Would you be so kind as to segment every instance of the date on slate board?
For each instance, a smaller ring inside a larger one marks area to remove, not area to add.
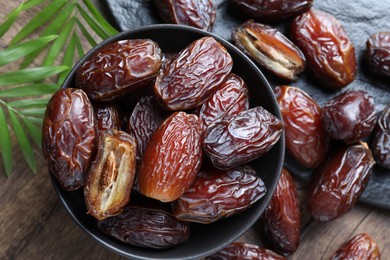
[[[358,66],[358,72],[355,81],[341,90],[328,90],[316,85],[316,80],[311,77],[308,71],[302,74],[297,82],[286,83],[263,70],[262,71],[273,87],[282,84],[287,84],[301,88],[314,98],[321,106],[333,97],[348,89],[365,90],[374,98],[377,112],[382,111],[386,105],[390,103],[390,79],[380,79],[369,73],[363,59],[366,41],[370,35],[382,31],[390,31],[390,0],[377,1],[373,0],[339,1],[335,0],[325,0],[321,1],[314,1],[314,7],[332,14],[341,22],[354,45]],[[108,10],[122,31],[146,25],[162,23],[152,1],[142,0],[105,0],[108,6]],[[376,165],[365,190],[359,201],[390,210],[390,171]],[[216,20],[212,32],[230,41],[232,31],[250,18],[242,14],[227,0],[218,0],[214,2],[218,5]],[[285,165],[293,174],[305,180],[310,180],[312,172],[299,165],[296,161],[287,155]],[[270,25],[277,28],[288,37],[288,30],[291,20],[287,20]]]

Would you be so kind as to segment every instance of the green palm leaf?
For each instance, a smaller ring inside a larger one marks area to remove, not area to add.
[[[5,73],[0,75],[0,86],[9,85],[15,85],[27,83],[42,80],[62,72],[68,69],[68,67],[64,66],[49,66],[47,67],[39,67],[21,70],[13,72]]]
[[[0,150],[2,155],[2,159],[6,175],[10,176],[12,169],[12,150],[10,133],[8,127],[8,126],[5,115],[2,108],[0,106]]]

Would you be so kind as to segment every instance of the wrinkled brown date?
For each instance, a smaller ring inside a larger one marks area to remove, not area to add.
[[[203,153],[201,143],[202,131],[202,124],[200,120],[196,115],[188,114],[184,112],[176,112],[164,121],[153,134],[146,147],[139,171],[138,176],[138,181],[141,193],[146,196],[165,202],[170,202],[180,197],[191,185],[200,169],[203,158]]]
[[[309,11],[299,16],[292,22],[290,31],[294,42],[302,51],[305,56],[309,66],[316,77],[320,80],[319,83],[330,88],[341,88],[352,82],[356,76],[356,61],[354,47],[343,28],[337,19],[328,13],[311,8]]]
[[[371,173],[372,168],[375,163],[371,152],[366,143],[358,143],[349,146],[345,145],[341,147],[324,162],[319,167],[316,171],[308,197],[308,207],[309,211],[314,218],[320,221],[328,221],[333,220],[341,216],[350,210],[359,198],[365,187]]]
[[[164,119],[160,109],[156,103],[156,101],[153,96],[146,96],[142,97],[136,105],[130,117],[128,125],[128,132],[134,134],[137,141],[137,161],[140,162],[147,144],[151,136],[161,123]]]
[[[207,127],[204,137],[203,144],[204,151],[208,155],[214,166],[220,169],[228,169],[251,161],[259,157],[270,150],[276,143],[279,139],[283,131],[281,121],[273,115],[263,108],[259,106],[242,112],[235,116],[225,116],[219,121],[215,122]]]
[[[268,249],[262,248],[256,245],[249,244],[240,242],[233,242],[231,244],[214,254],[205,258],[207,260],[230,260],[235,259],[268,260],[286,260],[286,258]]]
[[[210,125],[213,122],[227,115],[235,115],[249,108],[249,91],[246,84],[243,79],[236,75],[231,73],[218,89],[201,107],[199,113],[200,118],[206,126]]]
[[[371,148],[375,159],[379,164],[388,169],[390,169],[390,103],[383,111],[379,118],[376,126],[374,129],[373,137],[371,143]]]
[[[297,192],[293,178],[287,170],[283,169],[275,191],[271,200],[264,212],[263,217],[269,235],[272,240],[275,247],[278,251],[284,254],[292,254],[298,248],[300,240],[300,230],[301,226],[300,215]]]
[[[82,90],[73,88],[59,89],[52,97],[47,106],[45,117],[43,122],[42,145],[42,150],[50,172],[55,176],[61,186],[65,190],[76,190],[84,185],[84,178],[89,166],[95,155],[96,149],[96,142],[97,132],[95,126],[96,123],[93,108],[86,94]]]
[[[348,241],[334,253],[334,255],[329,259],[334,260],[353,260],[357,259],[372,260],[380,260],[380,252],[377,244],[367,233],[363,233],[357,235]]]
[[[263,67],[281,78],[292,81],[297,79],[298,75],[304,70],[306,63],[305,57],[299,49],[292,42],[276,29],[267,25],[256,23],[251,20],[238,27],[233,33],[233,38],[235,45]]]
[[[161,67],[162,61],[162,54],[161,50],[157,44],[151,40],[147,39],[135,39],[131,40],[124,40],[115,42],[108,44],[100,49],[89,58],[77,71],[75,81],[77,86],[85,91],[91,99],[98,101],[112,101],[146,86],[154,80]]]
[[[92,164],[91,168],[86,177],[86,183],[84,189],[84,195],[88,213],[100,220],[119,214],[130,199],[130,194],[134,179],[136,168],[136,141],[134,137],[122,131],[112,129],[100,132],[99,140],[98,151],[95,161]]]
[[[154,0],[154,3],[156,6],[161,18],[168,23],[172,23],[182,25],[186,25],[198,28],[205,30],[211,31],[216,15],[216,5],[214,5],[212,0]]]
[[[368,62],[369,68],[371,70],[379,75],[383,76],[390,77],[390,32],[380,32],[373,35],[367,40],[366,47],[366,58]]]
[[[262,180],[256,176],[255,170],[249,166],[244,166],[228,170],[219,170],[211,166],[205,168],[199,173],[194,182],[179,199],[173,202],[172,206],[174,215],[178,220],[208,224],[220,219],[225,218],[243,211],[252,205],[264,196],[266,192],[265,186]]]
[[[329,145],[329,139],[322,128],[320,114],[321,116],[321,109],[317,102],[301,89],[289,86],[277,86],[274,90],[283,119],[285,134],[286,148],[291,155],[304,166],[308,168],[316,168],[325,158]]]
[[[342,140],[348,144],[356,142],[363,138],[369,136],[375,126],[377,118],[373,99],[367,92],[358,90],[350,90],[342,93],[328,101],[323,107],[321,113],[321,123],[326,134],[336,140]]]
[[[271,1],[263,0],[232,0],[233,3],[244,13],[248,15],[253,18],[264,21],[276,21],[295,16],[308,10],[312,6],[313,0],[275,0]]]
[[[98,229],[104,233],[118,239],[123,242],[133,245],[141,247],[160,249],[169,248],[179,245],[188,240],[190,233],[190,226],[184,222],[180,222],[171,215],[166,212],[161,210],[130,206],[126,206],[121,214],[98,222]]]
[[[104,130],[111,129],[115,129],[119,130],[121,128],[121,124],[118,111],[116,106],[114,105],[94,105],[95,117],[96,115],[97,123],[97,129],[101,131]]]
[[[224,47],[212,37],[204,37],[193,42],[178,54],[174,59],[167,63],[164,69],[162,69],[157,77],[154,87],[155,93],[159,100],[162,106],[169,110],[185,110],[197,107],[206,101],[221,83],[225,80],[232,68],[232,59],[230,55]]]

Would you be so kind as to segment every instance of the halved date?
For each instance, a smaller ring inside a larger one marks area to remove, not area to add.
[[[110,218],[98,222],[98,229],[104,233],[118,239],[123,242],[133,245],[141,247],[160,249],[169,248],[177,246],[188,240],[190,233],[190,226],[184,222],[180,222],[167,212],[161,210],[130,206],[126,206],[120,215]]]
[[[59,89],[52,97],[48,103],[43,123],[42,144],[42,150],[50,172],[54,175],[63,189],[68,190],[76,190],[84,185],[84,178],[95,155],[96,149],[96,142],[97,132],[95,127],[96,122],[92,105],[84,91],[73,88]]]
[[[105,105],[101,104],[97,105],[95,103],[94,108],[95,114],[97,121],[97,129],[101,131],[104,130],[111,129],[115,129],[119,130],[121,128],[121,124],[117,107],[114,105]]]
[[[372,238],[372,237],[365,233],[363,233],[355,236],[348,241],[336,251],[330,259],[332,260],[347,259],[345,260],[353,259],[380,260],[380,252],[377,244]]]
[[[390,77],[390,32],[380,32],[373,35],[367,40],[366,47],[366,58],[368,62],[369,68],[372,71],[382,76]]]
[[[242,112],[235,116],[226,116],[210,125],[206,129],[203,141],[203,147],[206,154],[208,155],[214,166],[220,169],[228,169],[251,161],[261,156],[270,150],[274,146],[281,136],[283,129],[281,121],[262,107],[259,106]]]
[[[256,176],[255,170],[249,166],[240,167],[229,170],[220,170],[210,166],[205,168],[199,173],[194,182],[179,199],[172,203],[173,213],[176,218],[180,220],[208,224],[218,220],[241,212],[252,205],[264,196],[266,192],[265,186],[262,180]]]
[[[376,126],[374,130],[373,137],[371,143],[371,148],[375,159],[379,164],[388,169],[390,169],[390,103],[382,112],[378,119]]]
[[[204,37],[193,42],[183,50],[172,60],[167,63],[164,69],[162,69],[157,77],[154,87],[155,93],[159,100],[162,106],[169,110],[185,110],[197,107],[206,101],[223,81],[225,80],[232,68],[232,59],[230,55],[224,47],[212,37]]]
[[[200,169],[203,158],[203,153],[201,143],[201,139],[203,131],[201,121],[196,115],[188,114],[184,112],[176,112],[166,119],[153,134],[146,147],[142,161],[139,169],[138,178],[138,183],[142,194],[149,197],[165,202],[171,202],[178,198],[190,187],[194,180]]]
[[[320,80],[319,83],[330,88],[341,88],[352,82],[356,76],[356,60],[354,48],[344,29],[337,19],[328,13],[311,8],[309,11],[299,16],[292,22],[290,31],[294,42],[303,52],[307,60],[309,66],[316,77]]]
[[[260,65],[281,78],[292,81],[297,79],[298,75],[304,70],[306,63],[305,57],[297,46],[296,46],[286,37],[276,29],[264,24],[256,23],[251,20],[238,27],[233,33],[232,37],[236,46],[240,48],[245,53]]]
[[[84,189],[84,195],[88,213],[100,220],[119,214],[130,199],[130,194],[136,170],[136,141],[134,137],[122,131],[112,129],[100,132],[99,140],[98,151],[95,161],[92,164],[91,168],[86,177],[86,183]]]
[[[309,211],[314,218],[320,221],[328,221],[333,220],[341,216],[350,210],[354,205],[364,190],[369,178],[373,166],[375,162],[371,152],[366,143],[361,142],[350,146],[344,145],[341,147],[324,162],[320,165],[315,174],[308,196],[308,207]]]
[[[111,101],[120,98],[124,95],[134,92],[150,84],[155,78],[161,67],[162,61],[162,53],[157,43],[147,39],[132,39],[119,41],[108,44],[100,49],[95,53],[85,62],[81,66],[77,71],[75,81],[77,86],[85,91],[91,99],[98,101]]]

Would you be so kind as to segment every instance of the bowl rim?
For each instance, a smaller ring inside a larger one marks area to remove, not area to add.
[[[154,24],[150,25],[142,26],[121,32],[102,41],[85,53],[72,68],[65,79],[60,88],[67,88],[71,84],[77,69],[99,49],[103,46],[112,42],[129,38],[129,35],[158,29],[171,30],[184,30],[205,36],[211,36],[219,42],[225,47],[227,46],[232,49],[247,63],[252,67],[260,77],[266,89],[272,93],[272,105],[277,109],[273,114],[282,121],[281,111],[278,106],[276,98],[268,81],[258,66],[246,55],[229,41],[219,36],[207,31],[185,25],[167,24]],[[255,217],[252,217],[250,222],[245,225],[242,229],[223,244],[208,251],[204,251],[200,254],[192,254],[192,256],[176,258],[172,257],[171,260],[183,260],[198,259],[212,254],[220,250],[240,237],[254,225],[256,221],[260,218],[266,207],[269,203],[277,185],[283,167],[285,154],[285,134],[283,130],[280,138],[276,145],[279,144],[280,148],[278,154],[281,159],[276,166],[277,171],[274,173],[276,175],[276,181],[272,182],[265,195],[261,200],[263,204],[256,212]],[[60,186],[53,174],[49,171],[50,178],[58,198],[68,214],[69,214],[75,223],[91,237],[105,247],[115,253],[132,259],[147,260],[154,259],[159,260],[164,258],[152,258],[130,253],[121,249],[99,237],[102,233],[91,230],[82,223],[74,213],[61,193],[67,191],[62,191]]]

